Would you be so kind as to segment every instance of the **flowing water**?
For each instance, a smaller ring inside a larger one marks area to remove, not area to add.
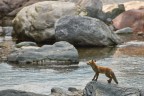
[[[38,93],[43,94],[50,94],[50,91],[52,87],[60,87],[65,89],[69,87],[75,87],[81,89],[83,89],[88,82],[91,81],[92,77],[93,77],[94,73],[91,68],[91,67],[86,64],[87,60],[92,59],[96,59],[98,65],[107,66],[113,69],[116,75],[119,82],[119,86],[134,87],[136,87],[142,89],[144,86],[144,47],[140,47],[130,48],[121,49],[116,47],[111,47],[107,48],[78,48],[78,50],[80,57],[80,62],[78,65],[68,66],[27,66],[23,65],[23,66],[13,64],[1,63],[0,64],[0,90],[9,89],[14,89],[21,90]],[[139,40],[143,40],[144,38],[144,37],[142,37],[129,35],[127,36],[122,37],[123,39],[126,38],[125,41],[129,41],[137,39]],[[106,75],[100,75],[98,80],[103,80],[101,81],[107,82],[107,77],[104,76]]]

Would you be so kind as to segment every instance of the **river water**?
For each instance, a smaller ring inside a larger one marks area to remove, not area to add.
[[[119,82],[119,86],[134,87],[136,87],[142,89],[144,86],[144,47],[139,47],[122,49],[115,47],[111,47],[107,48],[78,48],[78,50],[80,57],[80,62],[78,65],[68,66],[28,66],[24,65],[22,66],[13,64],[9,64],[5,63],[4,62],[0,63],[0,90],[8,89],[12,89],[21,90],[32,92],[43,94],[50,94],[50,91],[52,87],[60,87],[66,89],[69,87],[75,87],[81,89],[83,89],[88,82],[90,82],[94,74],[90,66],[89,66],[85,63],[90,59],[96,59],[98,65],[107,66],[113,69],[116,75]],[[122,36],[123,40],[127,41],[131,41],[137,39],[141,41],[143,41],[144,37],[140,37],[138,36],[136,37],[132,35],[128,35],[126,36]],[[101,81],[107,82],[107,77],[104,76],[106,75],[100,75],[98,80]]]

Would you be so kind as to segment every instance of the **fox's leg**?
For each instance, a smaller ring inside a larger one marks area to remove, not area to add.
[[[99,75],[98,71],[96,74],[96,78],[95,81],[97,81]]]
[[[95,74],[92,80],[95,80],[96,76],[96,72]]]
[[[105,75],[110,79],[106,81],[108,81],[108,83],[111,83],[112,79],[112,76],[111,75],[106,73]]]

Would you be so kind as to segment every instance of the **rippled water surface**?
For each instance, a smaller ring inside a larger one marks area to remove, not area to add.
[[[86,65],[87,60],[92,59],[96,59],[98,64],[103,66],[107,66],[113,69],[116,75],[119,82],[119,86],[136,87],[140,88],[140,89],[144,87],[144,47],[129,48],[125,48],[123,49],[115,47],[116,48],[110,47],[108,48],[78,48],[78,49],[80,56],[80,62],[78,65],[68,66],[24,66],[26,65],[20,66],[12,64],[2,63],[0,65],[0,90],[7,89],[14,89],[27,91],[44,94],[50,94],[50,91],[52,87],[59,87],[63,88],[74,87],[78,88],[83,89],[87,83],[91,80],[94,74],[90,66]],[[138,39],[142,41],[143,41],[143,39],[138,37],[135,37],[130,35],[124,40],[127,41]],[[98,80],[102,80],[106,82],[106,78],[107,79],[104,75],[100,75]]]

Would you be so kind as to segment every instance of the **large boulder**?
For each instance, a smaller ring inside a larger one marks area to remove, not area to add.
[[[55,44],[51,45],[44,45],[41,47],[33,47],[35,46],[31,47],[30,46],[28,47],[22,47],[18,49],[17,49],[10,54],[7,58],[8,62],[12,63],[15,62],[13,63],[24,64],[77,64],[79,62],[78,57],[78,53],[74,46],[68,43],[69,42],[62,41],[60,42],[56,42]]]
[[[140,89],[134,88],[129,88],[116,85],[112,84],[108,84],[104,82],[100,82],[92,81],[93,82],[89,82],[86,86],[84,90],[84,92],[83,96],[143,96],[142,92]]]
[[[120,39],[115,33],[113,33],[105,23],[97,19],[89,17],[83,16],[66,16],[61,18],[56,22],[55,27],[55,32],[56,40],[59,41],[66,41],[72,44],[80,46],[107,46],[119,44],[121,40]]]
[[[144,14],[144,8],[139,8],[141,9],[134,9],[126,11],[122,13],[114,19],[113,20],[113,24],[116,29],[121,29],[127,27],[131,27],[133,30],[133,32],[137,32],[135,33],[140,32],[144,32],[144,26],[143,28],[144,24],[144,18],[143,20]]]
[[[38,2],[47,1],[59,1],[72,2],[77,3],[81,1],[85,1],[84,2],[86,1],[86,3],[93,4],[93,8],[95,8],[101,5],[100,2],[102,1],[98,0],[88,0],[90,1],[86,0],[0,0],[0,14],[1,12],[0,17],[0,25],[6,26],[9,25],[9,26],[13,24],[11,22],[12,20],[21,9],[27,6]],[[92,3],[89,3],[90,2]],[[98,6],[95,6],[96,5]]]
[[[69,14],[70,15],[75,15],[76,13],[76,7],[74,3],[69,2],[51,1],[46,1],[42,2],[36,3],[30,6],[24,7],[17,15],[14,19],[13,22],[14,29],[15,33],[14,34],[20,39],[25,39],[27,37],[32,39],[38,42],[46,41],[51,40],[51,42],[54,38],[54,32],[55,34],[53,27],[56,20],[61,17]],[[30,9],[32,10],[29,10]]]
[[[0,0],[0,14],[1,12],[0,17],[0,25],[4,26],[8,26],[9,24],[9,26],[13,24],[11,22],[12,20],[15,16],[23,7],[33,4],[37,2],[44,1],[59,1],[57,0]]]
[[[14,32],[15,30],[14,34],[18,39],[25,40],[29,39],[33,40],[37,42],[44,42],[42,41],[48,42],[48,41],[52,42],[55,40],[54,35],[55,34],[54,29],[54,24],[56,20],[63,16],[70,15],[79,15],[98,16],[102,9],[102,4],[100,0],[79,0],[76,2],[72,2],[52,1],[48,1],[36,3],[32,5],[25,7],[20,11],[14,19],[13,22]],[[29,10],[30,9],[32,10]]]

